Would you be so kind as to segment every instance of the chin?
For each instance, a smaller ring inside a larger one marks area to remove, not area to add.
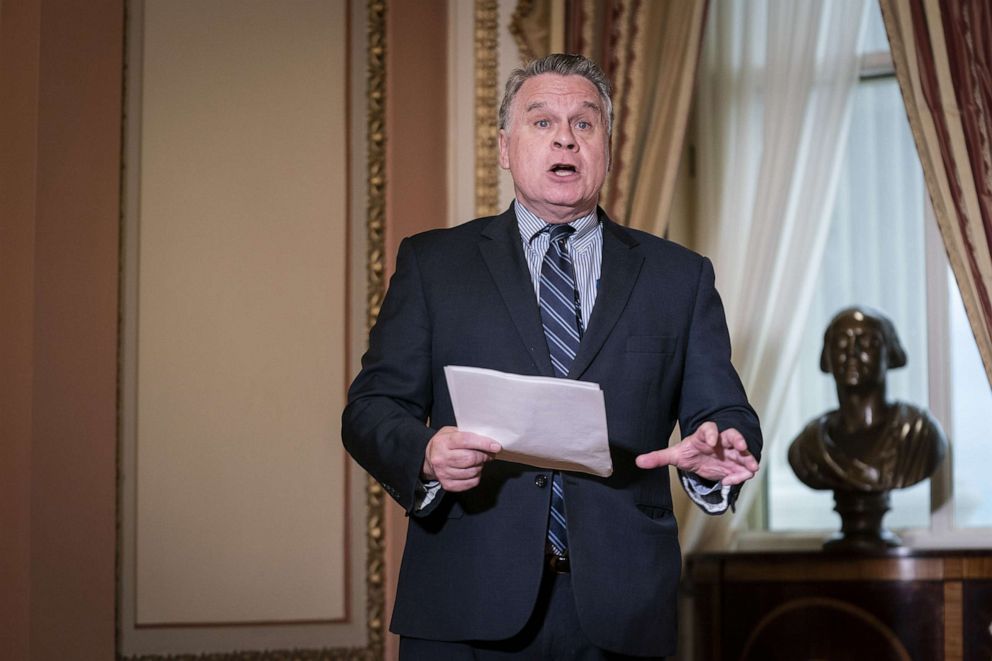
[[[858,373],[850,374],[852,373],[843,373],[838,380],[838,381],[844,385],[849,387],[853,387],[861,385],[863,381],[862,375]]]
[[[577,199],[572,197],[561,199],[550,199],[546,201],[546,205],[562,208],[571,209],[577,211],[583,211],[589,208],[594,208],[593,204],[583,199]]]

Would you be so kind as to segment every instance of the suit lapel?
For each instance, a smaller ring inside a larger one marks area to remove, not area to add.
[[[579,379],[591,363],[612,331],[625,308],[643,262],[643,255],[633,249],[638,243],[629,233],[614,223],[600,210],[600,217],[603,223],[603,250],[600,282],[595,305],[576,357],[569,374],[569,378]]]
[[[479,247],[484,260],[498,288],[515,326],[539,373],[545,376],[554,376],[530,274],[523,253],[522,242],[512,207],[496,218],[483,230]]]

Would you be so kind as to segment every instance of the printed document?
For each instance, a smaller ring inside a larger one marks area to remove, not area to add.
[[[495,439],[503,446],[498,459],[556,470],[579,471],[603,477],[609,477],[613,471],[608,442],[604,397],[598,384],[562,378],[525,376],[486,369],[460,366],[446,366],[444,370],[458,428]]]

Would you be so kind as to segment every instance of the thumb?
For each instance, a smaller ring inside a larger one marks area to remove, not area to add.
[[[676,464],[678,458],[677,453],[677,447],[672,447],[663,449],[643,454],[636,457],[635,462],[637,466],[643,469],[651,469]]]

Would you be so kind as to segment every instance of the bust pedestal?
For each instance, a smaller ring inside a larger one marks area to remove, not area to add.
[[[824,543],[823,550],[832,551],[877,552],[900,546],[901,542],[897,536],[882,527],[882,519],[890,508],[890,495],[888,491],[867,493],[834,490],[835,512],[840,515],[842,522],[841,531]]]

